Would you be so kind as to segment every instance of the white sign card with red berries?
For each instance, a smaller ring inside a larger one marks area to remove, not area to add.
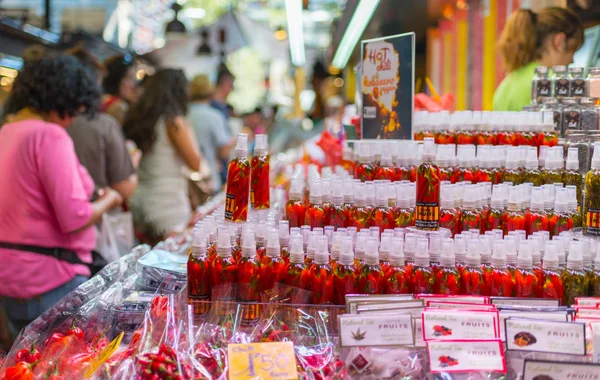
[[[505,324],[506,346],[508,350],[531,351],[563,354],[580,355],[586,355],[586,329],[585,323],[552,321],[542,320],[535,320],[512,317],[504,320]]]
[[[497,311],[489,311],[471,310],[467,311],[448,309],[429,309],[422,312],[423,330],[423,336],[425,341],[432,340],[476,340],[495,339],[499,338],[499,319]]]
[[[506,372],[506,363],[501,341],[497,340],[474,341],[457,340],[453,341],[431,341],[427,342],[431,373],[468,372]]]
[[[341,346],[346,347],[365,346],[397,346],[414,345],[414,337],[412,317],[408,314],[390,315],[350,315],[346,314],[338,317]]]

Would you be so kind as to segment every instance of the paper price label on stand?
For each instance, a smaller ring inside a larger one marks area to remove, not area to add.
[[[273,379],[280,380],[297,378],[297,370],[293,342],[273,342],[269,343],[228,344],[228,371],[230,380],[261,379]]]

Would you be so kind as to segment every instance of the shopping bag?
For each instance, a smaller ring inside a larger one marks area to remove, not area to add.
[[[97,250],[100,254],[107,262],[111,262],[117,260],[122,256],[130,252],[134,245],[134,235],[132,213],[119,211],[104,214],[98,235]]]

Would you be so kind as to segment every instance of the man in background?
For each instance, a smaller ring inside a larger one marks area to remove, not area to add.
[[[230,138],[234,136],[229,122],[230,115],[231,116],[229,107],[227,101],[229,95],[233,89],[235,78],[232,72],[227,68],[225,64],[221,64],[218,69],[216,84],[212,94],[212,100],[210,101],[210,105],[221,113],[225,120],[225,131]],[[229,160],[229,156],[226,160],[221,159],[221,166],[222,168],[220,172],[215,172],[215,177],[220,174],[221,182],[225,182],[227,177],[227,167]]]

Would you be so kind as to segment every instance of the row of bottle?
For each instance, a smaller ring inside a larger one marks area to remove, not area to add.
[[[435,163],[440,169],[441,180],[447,180],[453,182],[469,181],[473,183],[488,182],[495,184],[503,182],[511,182],[515,184],[530,182],[537,186],[546,183],[555,183],[562,182],[568,185],[581,186],[582,176],[589,169],[587,161],[583,168],[579,160],[579,148],[575,147],[568,148],[566,160],[564,158],[564,150],[563,146],[543,147],[538,151],[536,147],[522,146],[518,147],[461,145],[447,144],[449,145],[436,145]],[[411,158],[393,157],[395,142],[373,144],[361,142],[359,146],[360,152],[356,161],[350,162],[343,160],[343,168],[354,174],[354,178],[364,181],[383,180],[399,181],[403,180],[416,181],[417,166],[422,162],[422,146],[413,144],[403,144],[404,152]],[[380,151],[379,155],[371,155],[370,151]]]
[[[558,136],[560,132],[555,123],[553,109],[543,112],[536,112],[522,111],[518,112],[508,111],[457,111],[453,113],[446,111],[431,113],[424,111],[419,111],[414,113],[413,134],[414,140],[422,140],[427,137],[431,137],[435,139],[436,144],[456,144],[461,145],[465,144],[484,145],[507,145],[518,146],[522,145],[537,146],[555,146],[558,142]]]
[[[219,228],[216,242],[199,229],[194,231],[194,240],[188,263],[188,296],[190,300],[209,300],[214,293],[210,289],[224,287],[237,290],[228,298],[246,302],[258,302],[264,292],[271,289],[278,283],[312,292],[312,303],[319,304],[329,303],[344,304],[345,294],[395,294],[426,293],[456,295],[472,295],[560,299],[564,305],[572,305],[575,297],[600,296],[600,255],[596,255],[596,245],[591,241],[574,241],[564,233],[549,240],[547,233],[537,232],[526,239],[521,232],[512,232],[503,238],[501,231],[490,231],[483,235],[473,232],[464,232],[451,239],[434,233],[427,238],[403,229],[385,230],[381,235],[378,230],[357,231],[352,228],[336,230],[288,228],[287,223],[281,223],[278,229],[268,229],[266,242],[260,241],[251,228],[243,228],[240,241],[225,227]]]
[[[589,98],[575,98],[567,97],[559,100],[552,98],[544,98],[542,104],[535,104],[524,107],[524,111],[535,112],[553,112],[554,130],[562,137],[567,137],[573,133],[582,133],[580,132],[595,134],[600,130],[600,107],[596,105],[593,99]]]
[[[596,82],[600,80],[600,68],[589,68],[587,79],[584,75],[584,67],[569,67],[562,65],[557,66],[552,66],[552,76],[548,67],[544,66],[539,66],[535,68],[531,89],[531,100],[532,104],[541,103],[543,99],[550,98],[579,97],[583,97],[600,98],[600,94],[597,90],[597,86],[590,86],[590,82]]]
[[[249,158],[248,147],[248,138],[247,134],[239,133],[233,155],[234,157],[230,162],[228,167],[226,189],[225,214],[225,219],[234,222],[245,222],[248,217],[248,211],[250,206],[257,210],[270,208],[270,168],[268,148],[267,135],[259,134],[255,135],[255,145],[252,159]]]

